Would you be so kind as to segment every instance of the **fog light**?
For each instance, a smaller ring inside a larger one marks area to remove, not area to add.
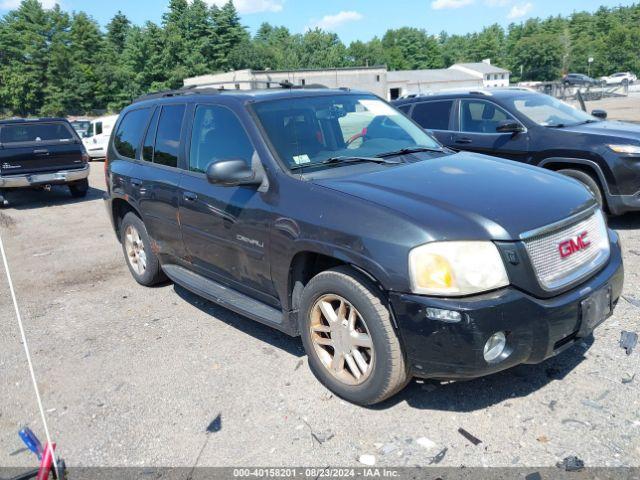
[[[487,362],[491,362],[497,359],[503,352],[505,348],[506,344],[506,337],[504,332],[497,332],[489,338],[484,347],[484,358]]]
[[[449,310],[434,308],[426,308],[426,316],[431,319],[437,320],[449,323],[459,323],[462,319],[462,315],[460,312]]]

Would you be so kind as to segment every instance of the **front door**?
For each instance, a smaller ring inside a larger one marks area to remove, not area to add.
[[[459,113],[459,131],[453,133],[451,147],[455,149],[477,152],[498,157],[522,161],[527,161],[529,155],[528,148],[529,143],[527,132],[513,133],[501,133],[496,130],[501,121],[508,120],[515,120],[513,116],[494,103],[486,100],[478,99],[461,99]]]
[[[272,283],[269,260],[269,232],[271,209],[255,186],[225,187],[209,183],[205,173],[208,166],[213,162],[224,160],[242,160],[251,165],[256,155],[255,149],[238,117],[230,108],[222,105],[202,105],[195,107],[187,169],[181,180],[180,220],[183,239],[190,260],[201,273],[272,305],[278,306],[277,294]]]

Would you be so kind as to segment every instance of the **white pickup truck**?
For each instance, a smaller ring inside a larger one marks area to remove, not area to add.
[[[92,120],[88,130],[83,139],[83,143],[91,159],[105,158],[107,146],[113,129],[118,117],[117,115],[111,115],[102,117]]]

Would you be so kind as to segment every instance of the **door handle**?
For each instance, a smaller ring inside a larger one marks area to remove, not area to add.
[[[192,202],[196,201],[198,197],[196,193],[190,192],[189,193],[188,191],[183,193],[183,198],[185,201]]]
[[[37,149],[32,152],[36,155],[47,156],[49,155],[49,151],[46,149]]]
[[[455,143],[460,144],[468,144],[472,143],[472,139],[468,137],[459,137],[455,139]]]
[[[131,185],[136,188],[137,188],[141,187],[143,183],[142,180],[133,178],[135,179],[131,179]]]

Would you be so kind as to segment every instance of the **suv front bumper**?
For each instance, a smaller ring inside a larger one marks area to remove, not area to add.
[[[32,187],[44,185],[68,184],[88,178],[91,169],[87,163],[82,168],[70,170],[63,170],[55,172],[45,173],[39,173],[20,175],[16,175],[0,176],[0,188],[17,188]]]
[[[458,299],[445,299],[408,294],[391,293],[390,298],[412,373],[416,377],[444,379],[468,379],[484,376],[524,363],[538,363],[561,352],[592,333],[593,328],[582,324],[582,302],[600,290],[610,288],[612,312],[622,292],[624,273],[620,246],[615,233],[611,243],[611,256],[605,267],[585,282],[570,291],[549,299],[535,298],[513,287],[509,287],[490,293]],[[493,334],[500,331],[506,332],[507,344],[505,351],[508,355],[498,362],[486,363],[483,354],[484,345]],[[460,323],[448,323],[427,318],[426,313],[427,307],[458,311],[464,314]]]

